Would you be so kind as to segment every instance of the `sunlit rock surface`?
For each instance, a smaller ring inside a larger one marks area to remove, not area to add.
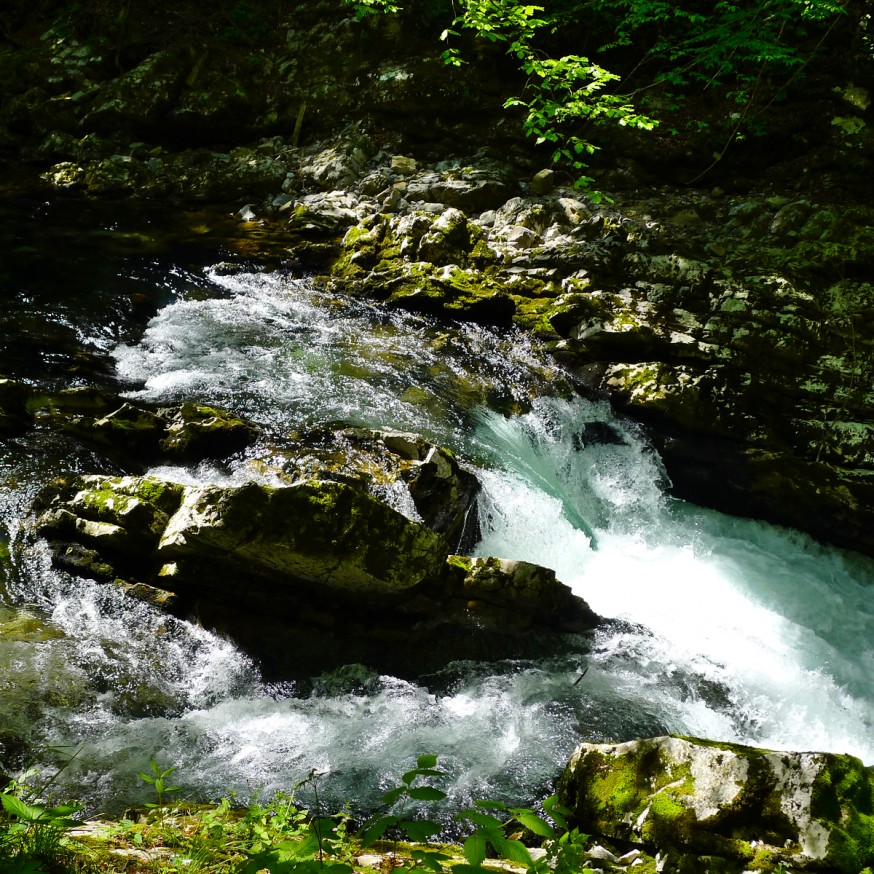
[[[617,744],[581,744],[574,753],[560,781],[559,793],[583,830],[673,854],[675,865],[692,863],[687,857],[723,857],[732,869],[772,870],[781,863],[817,871],[834,871],[856,874],[874,860],[874,771],[852,756],[822,753],[779,752],[699,739],[666,736]],[[705,859],[697,870],[708,869]]]
[[[447,538],[422,522],[413,520],[374,497],[356,480],[310,478],[277,487],[252,482],[241,486],[183,485],[151,477],[82,476],[59,481],[41,502],[46,506],[38,522],[39,532],[51,542],[54,565],[78,575],[121,586],[129,595],[182,615],[209,616],[233,637],[247,638],[256,626],[266,649],[280,644],[289,629],[304,627],[377,640],[386,635],[396,646],[404,641],[421,643],[435,635],[446,658],[472,655],[469,639],[498,635],[509,641],[522,632],[583,632],[595,627],[600,619],[547,569],[529,563],[451,556]],[[425,513],[429,512],[425,489],[451,491],[452,458],[449,454],[401,432],[384,432],[377,437],[408,461],[415,459],[421,473],[418,496]],[[448,518],[438,514],[432,521],[445,527]],[[359,439],[377,439],[373,432],[357,434]]]

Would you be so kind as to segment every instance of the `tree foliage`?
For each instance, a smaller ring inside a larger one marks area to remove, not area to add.
[[[583,186],[592,180],[581,174],[596,147],[591,138],[592,127],[610,123],[649,131],[657,125],[656,108],[674,108],[690,94],[708,92],[734,103],[739,110],[732,114],[732,137],[742,137],[742,124],[750,120],[764,90],[771,94],[784,83],[800,75],[821,46],[824,38],[846,12],[846,0],[747,0],[710,2],[696,0],[543,0],[544,5],[533,5],[517,0],[454,0],[451,16],[439,36],[445,47],[441,56],[446,65],[459,66],[467,62],[459,42],[466,33],[505,47],[527,79],[521,93],[509,99],[504,106],[524,109],[523,128],[539,144],[550,144],[552,161],[572,167]],[[343,0],[361,16],[379,12],[404,13],[408,0]],[[576,53],[554,55],[549,46],[586,39],[599,59]],[[613,71],[600,63],[601,59],[618,58]]]

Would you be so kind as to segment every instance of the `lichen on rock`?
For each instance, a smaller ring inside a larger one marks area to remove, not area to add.
[[[583,829],[645,846],[652,850],[671,851],[702,856],[717,856],[751,870],[772,870],[780,863],[807,869],[855,874],[874,861],[874,773],[853,756],[828,753],[775,752],[722,742],[667,736],[616,744],[581,744],[574,753],[559,783],[559,793]]]

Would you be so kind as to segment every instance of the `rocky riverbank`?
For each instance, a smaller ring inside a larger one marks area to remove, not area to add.
[[[429,61],[420,33],[383,16],[360,21],[320,6],[269,46],[290,64],[279,79],[280,56],[262,58],[256,73],[243,64],[244,51],[188,50],[133,42],[121,73],[91,44],[51,28],[41,42],[4,50],[7,98],[1,120],[7,157],[27,155],[32,176],[41,176],[56,197],[71,189],[93,196],[229,202],[257,258],[259,238],[279,237],[287,247],[287,262],[320,284],[410,310],[531,330],[551,346],[558,360],[575,374],[581,391],[610,399],[616,408],[645,423],[665,462],[676,495],[709,506],[798,528],[826,541],[874,554],[874,393],[874,345],[869,324],[874,302],[874,213],[862,196],[874,142],[868,127],[870,96],[860,82],[847,82],[823,104],[805,151],[798,146],[746,168],[721,166],[692,185],[677,185],[684,163],[697,167],[704,143],[681,138],[688,155],[672,155],[661,133],[647,145],[634,137],[613,143],[598,183],[610,197],[597,203],[550,169],[505,124],[490,127],[490,114],[472,119],[474,105],[492,106],[500,85],[479,67],[445,71]],[[404,47],[368,72],[373,40]],[[345,56],[343,66],[332,65],[318,47],[329,33]]]

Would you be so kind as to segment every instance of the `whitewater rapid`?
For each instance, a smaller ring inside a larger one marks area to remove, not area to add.
[[[546,564],[611,624],[545,658],[454,664],[412,681],[374,674],[354,683],[333,675],[301,691],[292,683],[264,683],[255,664],[231,643],[202,628],[161,615],[95,583],[72,579],[52,569],[39,544],[20,552],[8,609],[30,610],[57,636],[34,642],[1,642],[0,715],[15,718],[15,693],[40,677],[58,694],[28,698],[33,742],[76,752],[62,781],[95,804],[146,798],[137,774],[152,756],[179,769],[174,775],[189,797],[214,798],[233,792],[240,801],[294,786],[314,768],[321,773],[323,798],[339,803],[353,797],[365,809],[421,753],[439,753],[453,804],[492,794],[526,803],[546,792],[576,743],[676,732],[779,748],[850,752],[874,764],[874,563],[786,530],[697,508],[668,497],[665,470],[638,427],[574,393],[570,381],[528,340],[515,332],[442,324],[358,302],[336,300],[280,273],[226,275],[215,269],[160,310],[137,341],[116,344],[111,351],[118,377],[129,396],[157,402],[204,401],[230,408],[277,432],[307,424],[336,422],[415,431],[452,449],[481,480],[479,553]],[[42,473],[33,448],[0,466],[5,483],[19,483],[1,501],[9,529]],[[240,482],[260,475],[245,453],[221,464],[156,468],[155,473],[188,481]],[[88,469],[87,456],[68,463]]]

